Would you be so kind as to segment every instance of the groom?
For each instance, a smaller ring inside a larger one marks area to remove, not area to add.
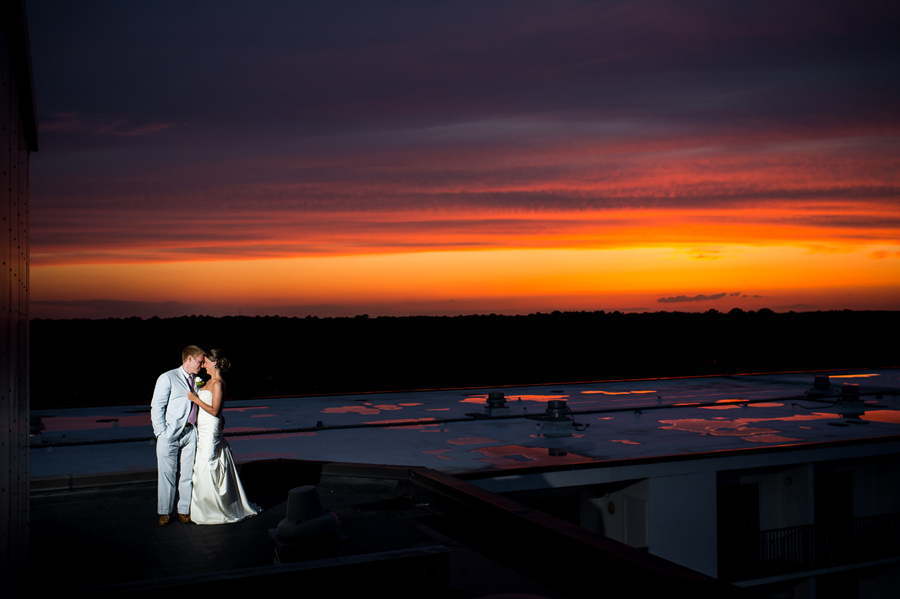
[[[187,398],[188,392],[196,392],[194,378],[204,363],[204,351],[192,344],[182,351],[182,366],[160,375],[156,383],[151,403],[151,421],[157,440],[156,448],[158,461],[158,501],[159,527],[171,522],[176,496],[176,482],[178,501],[177,508],[179,521],[190,522],[190,511],[193,467],[197,438],[196,421],[198,407]]]

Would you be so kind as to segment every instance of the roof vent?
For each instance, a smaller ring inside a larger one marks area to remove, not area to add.
[[[548,400],[544,416],[542,418],[542,432],[545,437],[563,437],[572,436],[573,430],[584,431],[590,424],[578,425],[573,419],[571,410],[567,405],[566,401],[560,400]]]
[[[545,414],[547,421],[573,421],[568,415],[569,409],[565,400],[550,400],[547,403]]]
[[[820,396],[829,395],[834,391],[828,375],[818,375],[814,377],[814,382],[813,387],[807,390],[804,394],[811,396]]]
[[[502,392],[491,392],[488,394],[487,403],[484,409],[484,414],[487,416],[504,416],[509,415],[509,408],[506,404],[505,394]]]

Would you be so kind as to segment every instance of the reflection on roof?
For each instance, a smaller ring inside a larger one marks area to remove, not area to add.
[[[453,474],[485,472],[535,466],[550,467],[578,461],[591,462],[833,441],[892,435],[900,433],[900,369],[861,372],[776,374],[515,387],[477,391],[446,390],[235,401],[225,404],[226,430],[237,462],[282,458],[426,467]],[[36,411],[45,429],[32,441],[31,472],[33,478],[156,469],[148,405]],[[564,436],[550,436],[540,419],[549,401],[565,401],[578,425],[587,427]],[[504,393],[508,414],[487,419],[480,411],[491,391]],[[838,396],[843,385],[858,385],[860,400],[849,412]],[[827,393],[811,393],[814,375],[839,379]]]

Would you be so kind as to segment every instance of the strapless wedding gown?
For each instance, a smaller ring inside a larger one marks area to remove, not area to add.
[[[193,522],[200,524],[219,524],[239,521],[255,515],[260,511],[258,507],[248,501],[236,470],[229,444],[223,437],[224,419],[210,414],[199,408],[198,415],[198,437],[193,474],[193,487],[190,516]],[[212,397],[211,391],[200,390],[198,395],[203,402],[210,406]]]

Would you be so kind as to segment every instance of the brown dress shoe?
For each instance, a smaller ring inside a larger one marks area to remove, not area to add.
[[[190,516],[187,514],[183,514],[179,513],[178,516],[178,520],[181,522],[186,523],[190,523],[191,521]]]
[[[164,526],[168,524],[172,520],[170,516],[171,515],[166,514],[164,515],[160,515],[159,518],[158,525],[160,526]]]

